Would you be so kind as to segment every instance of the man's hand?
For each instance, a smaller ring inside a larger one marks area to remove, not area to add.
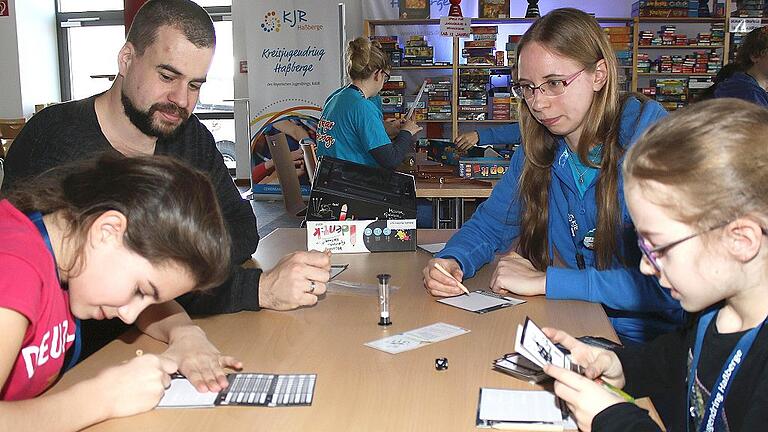
[[[405,120],[399,119],[385,119],[383,123],[384,123],[384,127],[387,134],[390,138],[394,138],[401,130]]]
[[[287,255],[271,270],[262,274],[259,285],[259,303],[262,308],[278,310],[288,310],[297,308],[301,306],[311,306],[318,302],[318,296],[325,293],[330,275],[331,263],[331,252],[323,252],[311,251],[309,252],[297,252]]]

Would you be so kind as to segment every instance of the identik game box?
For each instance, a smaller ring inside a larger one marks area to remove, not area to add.
[[[335,252],[415,251],[416,239],[416,203],[415,180],[412,175],[323,156],[319,163],[307,210],[307,236],[308,248],[320,250],[327,248]]]

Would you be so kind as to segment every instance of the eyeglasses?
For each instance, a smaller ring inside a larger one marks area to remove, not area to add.
[[[542,95],[553,97],[561,95],[565,92],[566,87],[569,85],[583,73],[587,69],[585,68],[563,79],[551,79],[537,86],[530,84],[513,83],[512,90],[516,97],[530,100],[534,98],[535,92],[538,88]]]
[[[390,73],[386,72],[387,71],[382,70],[382,74],[385,76],[384,79],[384,83],[386,83],[390,80],[391,76]]]
[[[661,264],[658,260],[661,255],[673,247],[693,238],[698,236],[723,227],[730,222],[726,222],[705,230],[694,233],[685,237],[665,244],[657,247],[653,247],[650,242],[638,233],[637,236],[637,243],[639,248],[643,254],[648,260],[657,272],[661,272],[662,268]]]

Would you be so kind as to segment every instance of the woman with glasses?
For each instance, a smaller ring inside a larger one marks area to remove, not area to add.
[[[519,108],[522,145],[510,162],[510,168],[488,198],[424,271],[425,288],[434,296],[453,296],[461,293],[455,281],[433,269],[435,261],[450,271],[458,280],[473,276],[479,268],[502,254],[491,280],[491,290],[501,294],[545,295],[550,299],[584,300],[603,304],[614,327],[623,341],[643,342],[676,329],[681,323],[684,315],[678,303],[653,278],[642,275],[635,266],[640,256],[621,189],[620,160],[633,141],[650,125],[667,114],[657,102],[619,96],[617,62],[607,37],[594,18],[578,9],[556,9],[533,23],[518,45],[518,78],[513,90],[524,101]]]
[[[624,190],[644,255],[639,268],[644,274],[656,277],[686,311],[697,313],[696,318],[685,330],[662,336],[642,348],[628,348],[614,352],[586,346],[560,330],[544,329],[551,338],[569,348],[575,361],[586,368],[586,378],[552,366],[544,370],[556,379],[555,392],[568,403],[581,429],[596,431],[650,431],[659,429],[642,409],[614,396],[591,380],[598,378],[622,388],[634,396],[650,396],[658,408],[666,407],[667,415],[660,410],[666,427],[672,431],[763,431],[768,423],[768,298],[768,168],[768,146],[764,145],[768,129],[768,110],[738,99],[719,99],[692,105],[653,126],[629,152],[624,163]]]
[[[406,121],[401,124],[386,123],[395,139],[391,139],[383,121],[380,100],[375,98],[389,79],[391,68],[388,56],[381,48],[379,43],[360,36],[349,43],[346,55],[347,71],[351,83],[333,92],[325,102],[317,132],[317,157],[329,156],[371,166],[378,166],[393,169],[401,163],[410,148],[413,135],[423,129],[412,121]]]

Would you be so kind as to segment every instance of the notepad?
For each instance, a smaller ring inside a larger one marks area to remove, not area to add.
[[[276,407],[285,406],[301,406],[311,405],[316,381],[316,374],[275,374],[253,373],[237,373],[228,375],[229,386],[220,392],[198,392],[186,378],[173,378],[157,408],[198,408],[231,405]]]
[[[476,423],[476,427],[517,430],[544,430],[551,431],[576,430],[577,426],[571,417],[564,420],[554,394],[546,391],[529,391],[489,388],[480,388]]]
[[[464,294],[438,300],[438,302],[480,314],[520,304],[525,303],[525,300],[509,297],[502,296],[495,293],[478,290],[465,295]]]
[[[434,324],[416,329],[403,333],[365,343],[366,346],[392,354],[396,354],[425,346],[437,342],[468,333],[470,330],[460,327],[440,322]]]

